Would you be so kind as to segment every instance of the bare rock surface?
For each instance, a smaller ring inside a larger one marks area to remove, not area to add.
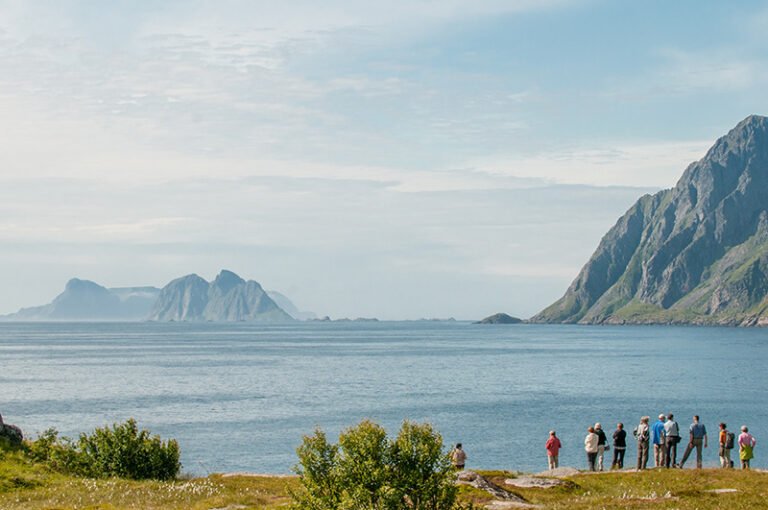
[[[558,468],[541,472],[534,475],[536,477],[565,478],[573,476],[580,474],[580,470],[570,467],[558,467]]]
[[[514,502],[528,504],[525,500],[516,495],[511,493],[496,485],[477,473],[472,471],[465,470],[457,473],[457,483],[460,485],[467,485],[478,489],[488,493],[498,500],[509,502]]]
[[[505,480],[505,484],[511,486],[521,488],[544,488],[544,489],[568,485],[568,482],[558,478],[548,478],[536,476],[521,476],[521,477]]]

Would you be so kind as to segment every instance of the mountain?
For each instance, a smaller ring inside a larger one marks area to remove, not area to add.
[[[222,270],[213,282],[209,282],[194,274],[185,276],[172,281],[162,289],[149,315],[149,320],[162,321],[241,321],[282,322],[294,320],[291,316],[279,307],[267,294],[257,282],[244,280],[231,271]]]
[[[300,311],[298,307],[286,296],[280,292],[268,290],[267,293],[270,298],[282,309],[295,319],[300,320],[312,320],[317,318],[315,313],[308,311]]]
[[[674,323],[740,325],[768,325],[768,155],[768,118],[754,115],[747,118],[714,144],[703,159],[690,165],[674,188],[640,198],[604,237],[593,255],[567,290],[562,298],[532,318],[532,322],[561,323]]]
[[[5,317],[11,320],[50,321],[97,320],[140,320],[145,318],[157,297],[159,290],[153,287],[126,288],[108,289],[91,281],[73,278],[66,285],[64,291],[60,294],[49,304],[35,307],[23,308],[18,312]]]

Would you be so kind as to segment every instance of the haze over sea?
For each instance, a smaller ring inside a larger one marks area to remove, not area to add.
[[[339,431],[368,416],[395,433],[403,418],[433,422],[448,443],[463,442],[468,453],[468,467],[501,468],[537,471],[547,467],[543,446],[550,428],[556,428],[564,444],[560,464],[584,467],[583,440],[587,426],[599,420],[609,433],[620,420],[631,431],[640,416],[674,412],[685,431],[693,414],[700,414],[712,440],[704,455],[707,466],[717,462],[716,433],[719,421],[726,421],[732,430],[746,423],[758,439],[754,466],[768,466],[761,444],[768,440],[768,397],[764,390],[768,381],[768,330],[693,327],[481,326],[460,322],[302,323],[288,325],[156,323],[0,323],[0,411],[8,422],[20,425],[28,435],[52,427],[69,436],[131,417],[158,434],[179,439],[185,471],[195,473],[240,471],[287,473],[296,462],[294,451],[302,436],[320,425],[335,440]],[[636,449],[630,444],[627,465],[633,465]]]

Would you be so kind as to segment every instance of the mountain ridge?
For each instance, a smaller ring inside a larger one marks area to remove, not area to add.
[[[560,299],[530,319],[531,322],[600,324],[655,323],[755,325],[768,323],[768,204],[765,199],[768,188],[768,118],[752,114],[714,143],[703,158],[689,165],[674,188],[641,197],[605,235],[592,256]]]
[[[66,283],[64,291],[58,295],[49,304],[22,308],[16,313],[0,316],[0,320],[13,321],[141,321],[149,320],[162,321],[228,321],[287,322],[295,319],[272,300],[258,282],[244,280],[232,271],[222,270],[211,283],[195,274],[186,275],[175,279],[161,289],[150,286],[108,288],[89,280],[73,278]],[[293,306],[288,298],[280,294],[284,301]]]

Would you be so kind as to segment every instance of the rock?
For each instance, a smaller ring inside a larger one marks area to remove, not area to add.
[[[5,440],[12,446],[16,447],[21,445],[23,441],[23,434],[20,428],[14,425],[6,424],[0,422],[0,440]]]
[[[567,484],[569,483],[558,478],[546,478],[535,476],[522,476],[517,478],[505,480],[505,484],[515,487],[524,488],[542,488],[546,489],[556,487],[569,485]]]
[[[475,322],[474,324],[518,324],[524,322],[520,319],[509,315],[504,313],[498,313],[493,315],[492,315],[485,318],[480,321]]]
[[[542,505],[536,505],[528,503],[524,503],[511,501],[494,501],[488,504],[484,507],[488,510],[504,510],[526,508],[542,508]]]
[[[765,191],[768,187],[768,117],[750,116],[717,141],[702,159],[688,167],[674,188],[640,198],[602,239],[597,249],[561,299],[532,318],[530,322],[606,324],[708,324],[749,326],[768,323],[768,203],[765,199]]]
[[[533,476],[540,477],[565,478],[580,474],[580,470],[570,467],[559,467],[553,470],[549,470],[538,473]]]
[[[528,504],[524,499],[501,488],[486,479],[477,473],[472,471],[465,470],[457,473],[457,483],[461,485],[468,485],[488,493],[498,500],[509,502],[515,502],[524,504]]]

